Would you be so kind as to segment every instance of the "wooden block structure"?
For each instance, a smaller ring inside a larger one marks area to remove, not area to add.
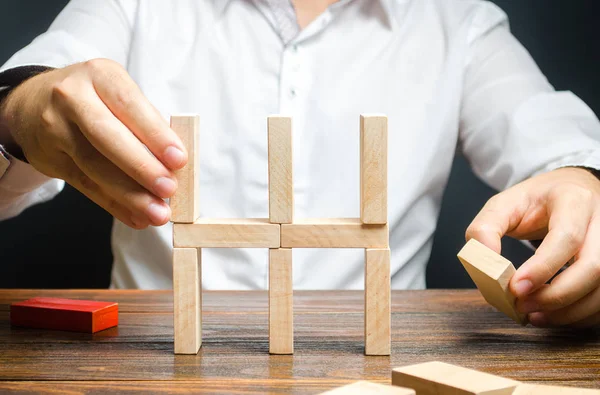
[[[15,303],[10,306],[10,320],[12,325],[31,328],[93,333],[118,325],[118,303],[97,301],[68,299],[45,297],[38,297]]]
[[[516,270],[511,262],[479,242],[474,239],[470,239],[457,255],[459,259],[487,302],[517,322],[522,325],[527,325],[527,320],[526,315],[518,312],[515,305],[516,299],[509,289],[509,283]]]
[[[563,387],[522,383],[518,381],[442,362],[433,361],[392,369],[392,385],[414,389],[417,395],[593,395],[600,395],[600,390],[585,389],[570,387]]]
[[[415,391],[411,389],[387,385],[365,381],[359,381],[321,393],[321,395],[415,395]]]
[[[199,118],[194,115],[172,116],[171,125],[181,138],[189,154],[188,164],[176,173],[179,187],[171,202],[173,229],[174,344],[175,354],[196,354],[201,346],[201,248],[269,248],[269,349],[272,354],[293,354],[293,313],[292,248],[365,248],[365,354],[370,355],[389,355],[391,350],[390,265],[389,234],[387,220],[387,117],[379,115],[362,115],[360,119],[360,155],[361,205],[359,218],[294,219],[292,143],[292,119],[284,116],[271,116],[267,118],[269,194],[269,219],[227,219],[199,218],[198,186],[199,162],[197,157],[199,136]]]

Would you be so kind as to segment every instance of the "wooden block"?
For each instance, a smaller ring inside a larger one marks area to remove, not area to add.
[[[292,268],[292,249],[270,249],[269,254],[269,350],[271,354],[293,354],[293,291]]]
[[[391,351],[391,291],[390,268],[390,248],[383,249],[365,249],[365,309],[364,313],[365,345],[365,355],[390,355]]]
[[[415,389],[418,395],[437,395],[441,394],[464,395],[510,395],[520,383],[516,381],[508,379],[502,377],[441,362],[435,361],[393,369],[392,374],[392,384]]]
[[[281,224],[281,247],[290,248],[389,248],[388,224],[374,225],[362,224],[360,219],[356,218],[326,218],[324,219],[307,219],[297,220],[292,224]]]
[[[118,325],[118,303],[108,302],[41,297],[40,297],[30,299],[22,302],[14,303],[10,306],[10,320],[12,325],[17,326],[43,329],[93,333]]]
[[[515,303],[516,299],[509,289],[509,281],[516,271],[511,262],[474,239],[470,239],[457,255],[459,259],[487,302],[517,322],[523,325],[527,325],[527,317],[516,310]]]
[[[174,248],[173,254],[174,324],[174,350],[175,354],[196,354],[201,346],[202,302],[201,265],[201,250],[193,248]]]
[[[415,391],[411,389],[363,381],[359,381],[354,383],[328,391],[322,393],[321,395],[415,395]]]
[[[271,223],[293,223],[293,218],[294,201],[293,196],[293,172],[292,149],[292,121],[290,117],[274,116],[269,116],[267,120],[268,124],[268,151],[269,183],[269,218]]]
[[[171,221],[175,223],[193,223],[199,216],[199,206],[198,202],[199,196],[199,164],[197,156],[199,149],[199,117],[196,115],[179,115],[171,117],[171,127],[176,133],[182,141],[188,153],[188,162],[183,168],[175,172],[178,183],[178,187],[175,193],[170,199],[170,205],[172,212]]]
[[[362,222],[366,224],[384,224],[388,222],[387,213],[387,181],[388,143],[387,117],[383,115],[360,115],[360,204],[361,212],[360,217]]]
[[[600,390],[592,389],[586,389],[571,387],[550,386],[546,385],[520,384],[513,393],[512,395],[600,395]]]
[[[222,219],[208,219],[200,218],[192,224],[173,224],[174,244],[175,247],[229,248],[280,248],[280,224],[271,224],[268,219],[234,219],[230,218]]]

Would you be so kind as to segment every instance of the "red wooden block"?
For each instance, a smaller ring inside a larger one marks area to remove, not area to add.
[[[54,298],[40,297],[12,304],[10,308],[11,325],[35,328],[93,333],[118,325],[118,303]]]

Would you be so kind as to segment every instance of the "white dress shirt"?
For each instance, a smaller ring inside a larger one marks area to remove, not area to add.
[[[506,15],[492,3],[475,0],[352,0],[335,3],[301,32],[295,24],[293,10],[288,1],[260,0],[145,0],[72,0],[47,31],[9,60],[2,69],[33,63],[58,67],[99,57],[110,58],[124,65],[149,99],[166,118],[177,113],[200,113],[201,217],[268,217],[267,150],[266,118],[270,113],[293,116],[295,216],[300,217],[359,217],[359,113],[383,113],[389,116],[389,209],[392,285],[396,289],[425,287],[425,271],[443,193],[456,149],[462,149],[478,176],[500,191],[538,172],[572,164],[600,168],[600,125],[594,113],[571,92],[555,92],[528,54],[509,32]],[[171,288],[172,225],[135,231],[115,220],[112,237],[114,257],[113,286],[119,288]],[[348,249],[294,250],[293,270],[295,289],[363,288],[363,251]],[[207,289],[263,289],[267,287],[267,249],[207,249],[203,251],[203,286]],[[13,159],[0,181],[0,217],[11,217],[33,204],[51,198],[64,186],[61,181],[44,177],[28,165]],[[447,264],[459,264],[449,255]]]

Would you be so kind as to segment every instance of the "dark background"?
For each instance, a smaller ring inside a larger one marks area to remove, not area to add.
[[[109,285],[112,261],[110,246],[111,217],[68,185],[54,200],[28,209],[17,218],[0,222],[0,288],[103,288]],[[600,114],[600,31],[599,24],[600,8],[598,0],[495,0],[509,15],[513,32],[529,50],[556,89],[573,91],[591,106],[596,114]],[[459,156],[455,161],[443,205],[428,271],[428,288],[458,288],[473,287],[472,283],[454,256],[464,243],[464,230],[485,202],[495,192],[474,177],[464,159]],[[0,2],[0,64],[46,29],[68,0],[21,0]],[[503,243],[503,254],[518,265],[531,254],[522,244],[507,238]]]

